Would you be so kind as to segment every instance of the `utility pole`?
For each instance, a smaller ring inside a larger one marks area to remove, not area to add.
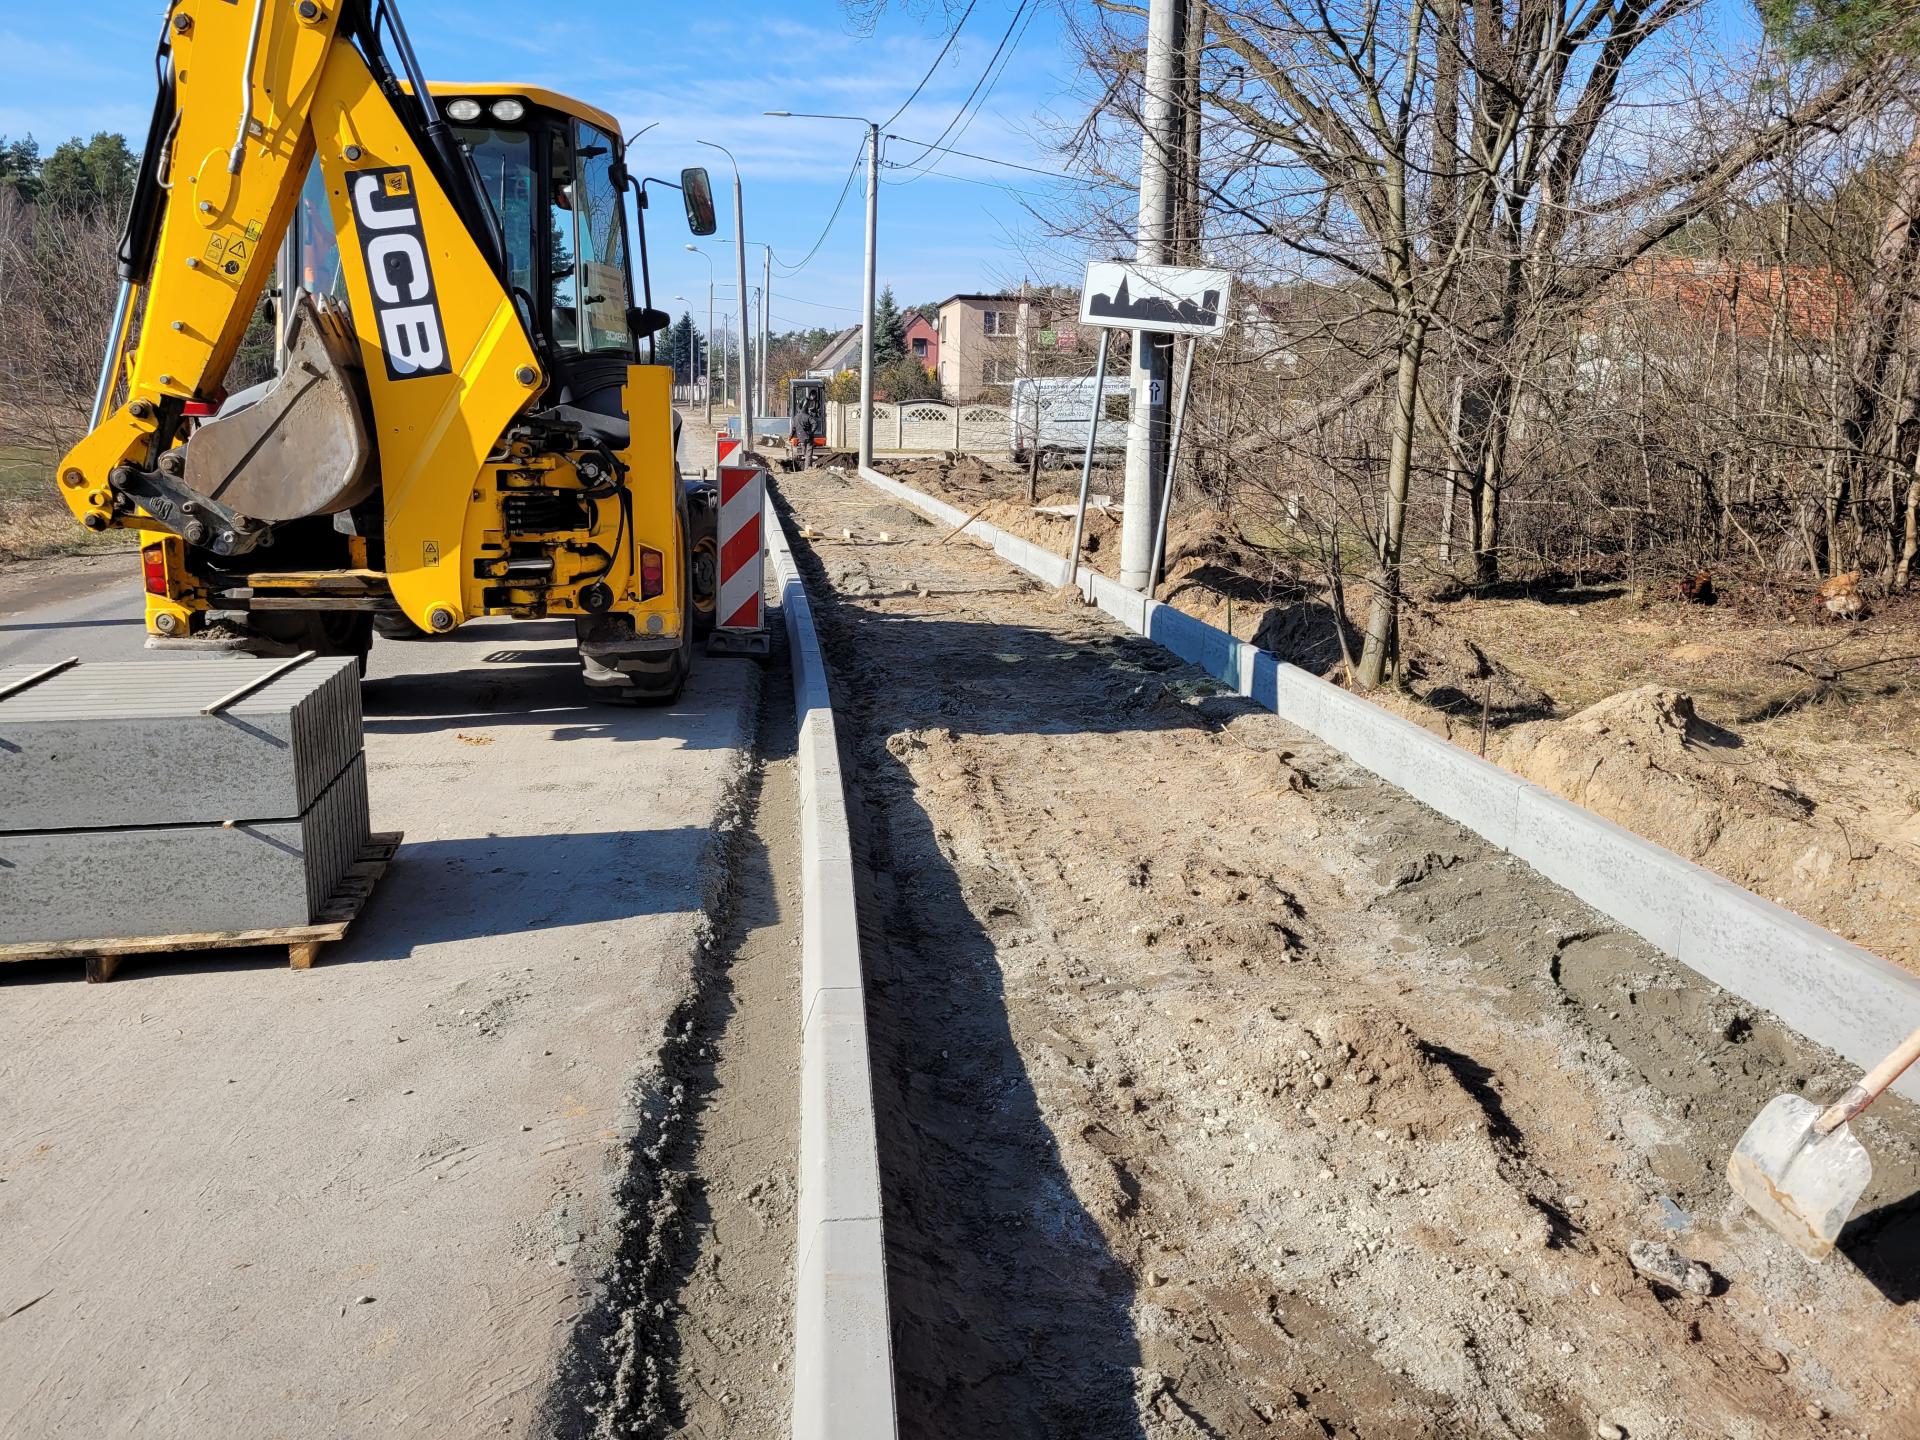
[[[683,246],[686,251],[700,255],[707,262],[709,270],[708,323],[704,337],[702,360],[704,415],[704,422],[708,428],[712,428],[713,410],[712,361],[714,337],[714,274],[711,257],[697,246],[689,242]]]
[[[763,244],[763,277],[761,331],[761,411],[770,415],[774,412],[773,397],[770,390],[770,362],[771,310],[772,295],[771,288],[771,247]]]
[[[1185,49],[1185,0],[1149,0],[1142,126],[1142,151],[1135,263],[1167,264],[1171,257],[1175,162],[1182,149],[1183,133],[1178,104]],[[1140,591],[1147,586],[1152,562],[1153,534],[1166,464],[1173,337],[1144,330],[1133,335],[1119,580],[1123,585]]]
[[[873,382],[875,339],[877,212],[879,185],[880,130],[878,124],[865,117],[804,112],[766,111],[767,116],[853,121],[864,125],[868,130],[867,148],[866,230],[862,310],[863,318],[861,389],[861,423],[859,445],[859,465],[871,467],[873,446]]]
[[[869,121],[866,211],[866,235],[862,308],[863,318],[859,466],[870,469],[873,462],[873,392],[875,352],[877,206],[879,186],[879,126]]]
[[[758,344],[750,343],[748,351],[748,389],[755,397],[754,412],[763,415],[767,413],[764,403],[764,390],[762,386],[762,361],[764,357],[764,329],[760,329]],[[763,301],[761,287],[753,287],[751,294],[751,311],[755,325],[760,326]]]

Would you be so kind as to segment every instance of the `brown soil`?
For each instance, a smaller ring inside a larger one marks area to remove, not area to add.
[[[689,1440],[781,1434],[787,1427],[793,1381],[792,1329],[798,1150],[799,996],[800,843],[793,715],[789,687],[778,680],[762,687],[756,783],[745,801],[752,815],[734,857],[726,936],[691,1023],[691,1061],[681,1080],[694,1103],[693,1122],[675,1147],[659,1157],[669,1211],[656,1246],[664,1274],[642,1294],[629,1321],[637,1331],[633,1362],[619,1377],[630,1390],[602,1422],[599,1437],[668,1436]]]
[[[781,480],[782,494],[818,538],[801,544],[842,709],[858,821],[902,1432],[917,1436],[1655,1437],[1914,1436],[1920,1337],[1904,1309],[1920,1298],[1920,1111],[1900,1101],[1868,1117],[1876,1185],[1831,1263],[1813,1269],[1732,1203],[1720,1174],[1730,1145],[1766,1097],[1783,1090],[1837,1091],[1847,1067],[1670,963],[1526,869],[1096,613],[1041,590],[856,480],[819,474]],[[1665,1239],[1714,1272],[1712,1296],[1677,1293],[1632,1268],[1630,1245]]]
[[[1920,598],[1885,600],[1864,625],[1822,625],[1813,591],[1743,592],[1722,581],[1723,603],[1709,608],[1618,584],[1542,585],[1532,597],[1415,598],[1402,621],[1408,665],[1401,689],[1374,698],[1469,749],[1484,747],[1487,756],[1911,969],[1920,970],[1920,746],[1920,661],[1895,659],[1920,653]],[[1321,586],[1303,583],[1284,549],[1250,545],[1217,510],[1185,511],[1171,528],[1164,600],[1321,675],[1344,674],[1339,632]],[[1072,522],[1033,512],[1025,502],[1025,476],[980,460],[889,462],[890,473],[1064,554]],[[1104,569],[1117,546],[1118,512],[1089,519],[1089,562]],[[1072,501],[1078,475],[1043,475],[1042,501]]]

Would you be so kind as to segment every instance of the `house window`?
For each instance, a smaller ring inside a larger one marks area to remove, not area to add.
[[[913,353],[924,362],[927,354],[928,342],[923,338],[917,338],[911,342]]]
[[[947,316],[943,313],[938,316],[938,334],[940,339],[944,342],[947,336]]]
[[[1003,357],[989,357],[983,361],[983,383],[993,385],[1011,384],[1016,374],[1016,365],[1012,359]]]
[[[1016,330],[1016,311],[984,311],[983,316],[985,333],[989,336],[1000,337],[1012,337]]]

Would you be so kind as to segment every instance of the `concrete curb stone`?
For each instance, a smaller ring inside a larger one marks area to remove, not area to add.
[[[807,596],[770,496],[764,525],[790,651],[797,718],[802,866],[801,1125],[798,1172],[792,1437],[796,1440],[895,1440],[897,1430],[886,1284],[880,1176],[851,847],[837,737],[825,664]]]

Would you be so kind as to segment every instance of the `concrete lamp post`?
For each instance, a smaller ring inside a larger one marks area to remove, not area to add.
[[[871,467],[873,456],[873,405],[875,326],[875,298],[879,148],[880,130],[878,124],[865,117],[804,112],[766,111],[767,116],[782,118],[805,118],[853,122],[867,126],[867,164],[866,231],[862,309],[863,319],[860,416],[859,462],[862,467]]]
[[[710,428],[712,424],[712,367],[714,312],[714,277],[711,257],[693,243],[686,243],[684,249],[705,259],[709,269],[708,324],[705,335],[704,398],[705,409],[704,418],[705,424]]]

